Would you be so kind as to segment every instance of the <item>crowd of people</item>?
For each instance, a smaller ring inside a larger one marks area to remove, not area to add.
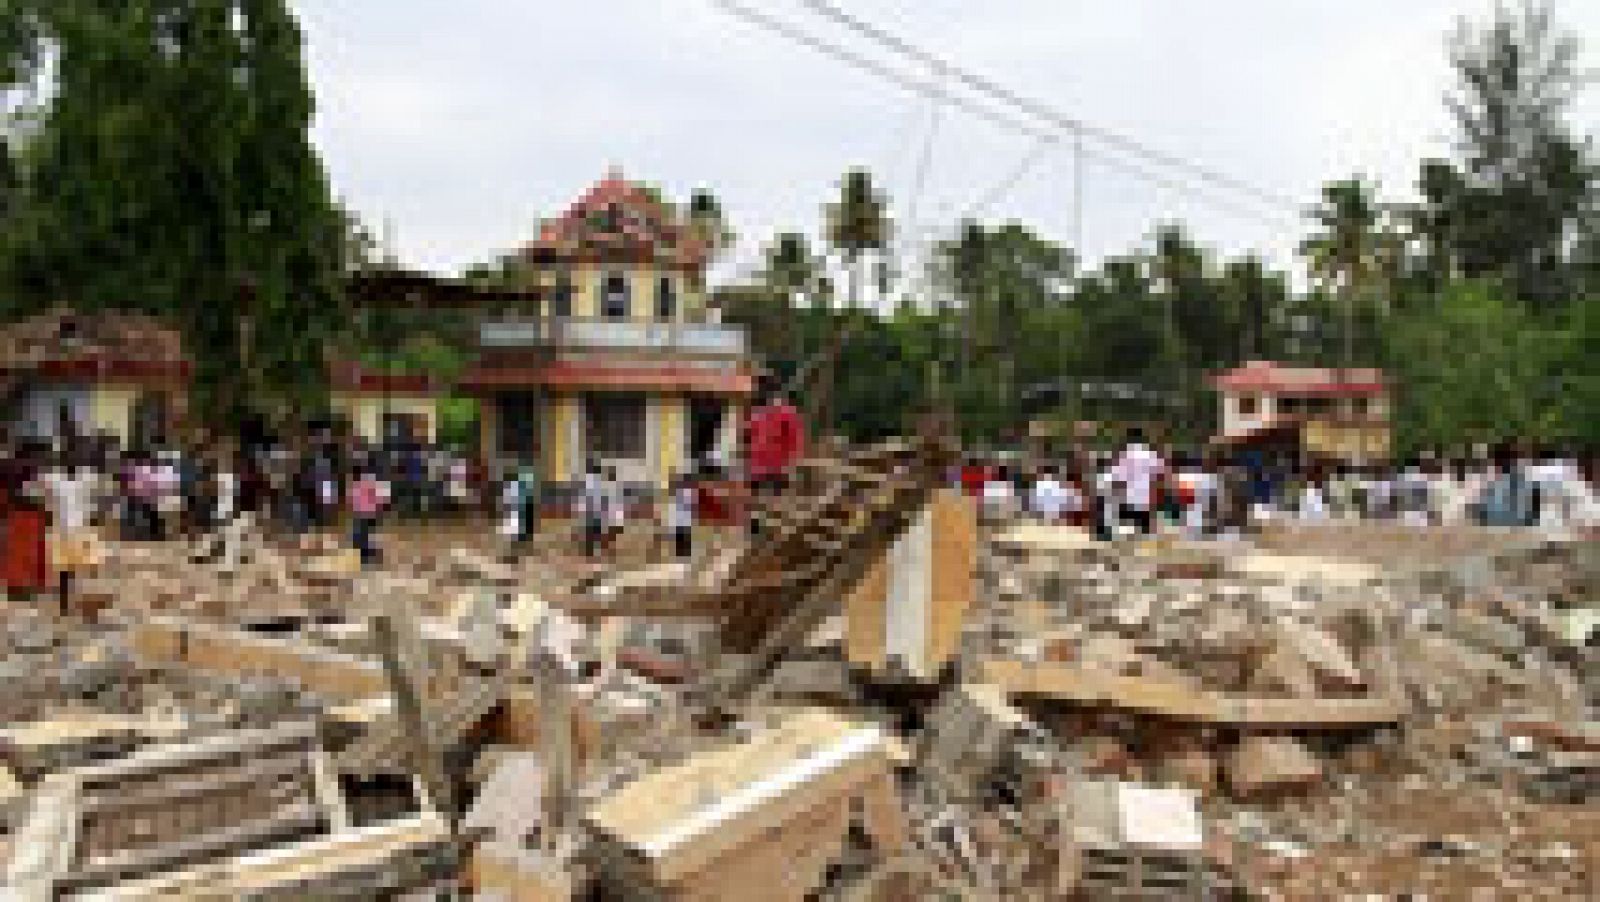
[[[44,569],[65,600],[72,575],[97,564],[101,537],[138,541],[189,540],[201,556],[214,556],[247,531],[291,539],[318,533],[343,533],[366,566],[381,556],[375,532],[381,519],[495,518],[498,534],[514,548],[523,546],[539,531],[541,512],[555,506],[572,514],[579,546],[591,558],[609,553],[626,520],[644,505],[627,490],[614,468],[591,463],[578,485],[560,490],[541,484],[533,465],[513,465],[491,474],[466,456],[420,442],[371,443],[323,434],[297,442],[277,442],[225,449],[161,444],[124,450],[114,441],[71,438],[48,443],[0,441],[0,499],[11,505],[33,505],[48,513]],[[715,499],[707,499],[708,481],[687,472],[675,478],[654,504],[663,545],[680,558],[692,554],[695,523]]]
[[[467,456],[420,442],[371,443],[316,433],[303,440],[229,448],[140,447],[126,453],[113,442],[62,441],[46,448],[0,444],[0,501],[31,501],[49,511],[48,568],[65,600],[72,574],[96,563],[100,535],[147,541],[192,539],[211,556],[247,529],[291,537],[342,530],[365,567],[380,558],[376,530],[382,517],[492,516],[509,547],[523,547],[540,531],[541,513],[554,508],[571,515],[574,544],[591,559],[609,555],[629,519],[654,519],[659,546],[680,559],[693,555],[697,526],[708,520],[732,521],[738,498],[778,494],[805,441],[797,412],[778,396],[752,417],[745,441],[749,463],[741,483],[723,473],[681,473],[660,492],[629,491],[614,467],[592,462],[576,486],[546,487],[529,464],[486,473]],[[1184,454],[1158,448],[1135,429],[1117,454],[1080,453],[1026,467],[971,458],[950,476],[993,519],[1025,514],[1048,522],[1075,524],[1106,540],[1129,534],[1170,533],[1196,538],[1238,536],[1275,519],[1309,523],[1365,519],[1419,524],[1593,529],[1600,523],[1593,477],[1573,455],[1502,448],[1477,460],[1433,458],[1360,466],[1260,454]]]
[[[1243,534],[1271,520],[1310,523],[1355,520],[1388,520],[1420,525],[1477,525],[1507,527],[1592,528],[1600,524],[1593,474],[1585,470],[1575,455],[1560,451],[1501,448],[1478,459],[1432,457],[1369,465],[1301,460],[1252,452],[1195,454],[1162,453],[1135,429],[1119,453],[1069,455],[1069,461],[1029,466],[969,459],[952,478],[994,519],[1025,513],[1040,520],[1081,525],[1099,538],[1166,532],[1197,538]]]

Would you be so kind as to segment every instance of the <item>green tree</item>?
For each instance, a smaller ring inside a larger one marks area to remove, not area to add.
[[[707,189],[697,189],[691,193],[688,208],[688,222],[692,231],[709,245],[714,253],[719,253],[731,246],[737,237],[728,222],[720,200]]]
[[[1579,65],[1579,39],[1556,26],[1549,4],[1529,2],[1514,10],[1498,6],[1491,21],[1478,27],[1462,19],[1450,43],[1450,57],[1459,85],[1446,99],[1458,130],[1457,162],[1425,161],[1419,185],[1423,197],[1414,218],[1422,223],[1434,273],[1458,271],[1468,277],[1505,277],[1515,296],[1544,308],[1561,302],[1574,291],[1573,257],[1574,238],[1595,201],[1596,168],[1586,140],[1575,134],[1568,119],[1572,102],[1588,78]]]
[[[1236,316],[1236,344],[1232,351],[1232,360],[1238,362],[1253,359],[1275,359],[1284,355],[1284,335],[1290,292],[1282,274],[1269,272],[1261,256],[1248,254],[1227,262],[1221,277],[1221,290],[1227,299],[1226,303]]]
[[[829,245],[843,258],[850,281],[847,293],[847,304],[851,307],[861,307],[860,289],[861,283],[860,265],[868,252],[882,252],[887,246],[890,229],[886,198],[876,188],[870,172],[864,169],[851,169],[841,180],[839,197],[826,208],[826,234]]]
[[[772,359],[785,361],[791,374],[800,365],[806,349],[801,343],[802,333],[796,325],[793,311],[803,299],[809,307],[817,296],[817,281],[820,274],[819,263],[804,235],[796,232],[785,232],[777,235],[763,253],[764,263],[760,279],[770,291],[778,313],[771,338],[775,353]]]
[[[1307,257],[1312,275],[1321,280],[1340,299],[1345,312],[1344,346],[1340,362],[1346,366],[1354,365],[1360,354],[1373,355],[1378,349],[1356,347],[1359,320],[1370,312],[1388,310],[1394,282],[1400,270],[1404,243],[1400,234],[1388,221],[1385,209],[1374,199],[1374,189],[1361,178],[1355,177],[1325,184],[1321,203],[1309,213],[1318,230],[1301,243],[1301,253]]]
[[[1070,250],[1040,237],[1024,225],[1014,222],[992,227],[969,221],[961,224],[955,237],[934,245],[932,278],[940,294],[951,299],[948,315],[954,317],[959,338],[958,367],[953,380],[958,412],[964,425],[980,436],[993,437],[1003,430],[1019,428],[1025,415],[1021,402],[1024,386],[1031,381],[1055,383],[1062,379],[1063,336],[1055,331],[1071,318],[1059,315],[1070,299],[1070,282],[1077,266]]]
[[[1463,281],[1449,285],[1436,309],[1408,311],[1396,315],[1387,331],[1386,364],[1397,386],[1395,421],[1399,443],[1406,448],[1451,447],[1505,440],[1552,440],[1569,435],[1561,400],[1567,390],[1562,353],[1568,348],[1566,334],[1543,326],[1493,282]]]
[[[139,309],[168,317],[181,328],[195,365],[193,399],[204,422],[232,423],[253,409],[281,420],[318,403],[324,388],[324,353],[343,323],[341,282],[346,230],[308,135],[313,105],[301,58],[301,33],[284,0],[54,0],[36,7],[41,36],[54,49],[56,89],[29,149],[26,191],[0,258],[0,273],[9,289],[40,304],[68,300],[86,307]]]

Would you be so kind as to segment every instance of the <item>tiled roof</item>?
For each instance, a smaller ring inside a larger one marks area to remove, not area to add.
[[[27,368],[50,362],[73,361],[135,361],[145,363],[177,363],[184,360],[180,333],[152,317],[118,312],[77,313],[69,308],[59,307],[27,319],[0,326],[0,367]]]
[[[537,237],[524,252],[543,250],[564,257],[615,255],[635,260],[640,251],[663,253],[679,266],[704,267],[709,251],[708,245],[668,208],[655,200],[645,185],[625,179],[619,170],[613,169],[591,187],[561,215],[540,223]],[[623,213],[616,233],[598,232],[589,220],[614,206]]]
[[[1370,395],[1383,393],[1387,387],[1383,370],[1372,368],[1333,368],[1288,366],[1270,361],[1251,361],[1243,365],[1214,377],[1213,385],[1220,390],[1323,395]]]

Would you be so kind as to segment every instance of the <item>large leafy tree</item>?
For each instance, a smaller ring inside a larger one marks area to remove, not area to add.
[[[1389,346],[1386,362],[1398,385],[1396,418],[1401,443],[1408,447],[1460,447],[1470,443],[1499,441],[1511,437],[1528,440],[1552,440],[1571,436],[1570,424],[1564,421],[1562,401],[1568,386],[1560,351],[1567,340],[1565,333],[1540,326],[1524,308],[1492,282],[1459,281],[1448,287],[1437,309],[1408,311],[1395,317],[1385,333]]]
[[[1458,130],[1456,161],[1425,160],[1418,183],[1423,198],[1416,213],[1431,273],[1506,278],[1516,296],[1544,308],[1564,301],[1575,289],[1572,250],[1595,201],[1596,169],[1587,140],[1575,133],[1568,119],[1571,103],[1587,77],[1578,62],[1580,42],[1555,24],[1548,4],[1526,2],[1518,9],[1499,8],[1485,25],[1460,22],[1450,44],[1450,57],[1459,84],[1446,99]]]
[[[220,425],[254,412],[285,420],[321,397],[324,353],[343,322],[340,284],[346,247],[346,229],[308,136],[314,102],[304,72],[300,31],[284,0],[52,0],[30,4],[34,32],[55,58],[53,97],[28,148],[26,189],[3,249],[2,274],[10,289],[41,304],[66,300],[84,307],[138,309],[166,316],[181,327],[197,370],[192,394],[202,420]]]
[[[1070,297],[1070,282],[1077,268],[1071,251],[1014,222],[992,227],[964,221],[954,237],[934,245],[934,280],[942,295],[949,297],[948,315],[955,318],[960,345],[954,385],[962,420],[983,436],[1018,427],[1024,414],[1020,401],[1028,384],[1061,381],[1067,357],[1062,344],[1077,321],[1064,313]]]

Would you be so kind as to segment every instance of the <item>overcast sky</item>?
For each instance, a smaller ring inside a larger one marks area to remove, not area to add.
[[[1067,144],[1035,150],[1034,141],[956,109],[935,113],[931,101],[744,21],[703,0],[293,0],[306,33],[309,69],[320,107],[314,132],[337,192],[378,231],[388,225],[402,261],[448,273],[529,239],[536,218],[556,213],[613,164],[681,199],[699,185],[720,195],[741,241],[721,268],[726,275],[755,268],[760,243],[780,228],[814,231],[841,171],[853,165],[869,166],[890,192],[897,221],[947,231],[959,213],[996,190],[1032,151],[1034,163],[985,213],[989,219],[1017,218],[1064,242],[1075,236],[1072,158]],[[1375,178],[1390,195],[1409,195],[1420,156],[1448,153],[1451,134],[1440,97],[1450,83],[1444,41],[1458,15],[1485,16],[1493,0],[838,0],[840,6],[956,63],[1089,123],[1308,204],[1323,181],[1359,171]],[[1245,215],[1194,196],[1128,176],[1091,157],[1083,170],[1082,245],[1089,259],[1130,249],[1162,219],[1182,218],[1201,241],[1230,254],[1254,248],[1288,264],[1300,227],[1294,209]],[[893,60],[792,0],[744,0],[831,41]],[[1600,1],[1570,0],[1556,4],[1561,23],[1580,34],[1600,35]],[[1588,133],[1600,117],[1600,87],[1576,111]],[[931,147],[921,192],[913,190],[923,146]],[[1585,61],[1600,67],[1600,47],[1590,47]],[[900,67],[921,81],[930,73]]]

